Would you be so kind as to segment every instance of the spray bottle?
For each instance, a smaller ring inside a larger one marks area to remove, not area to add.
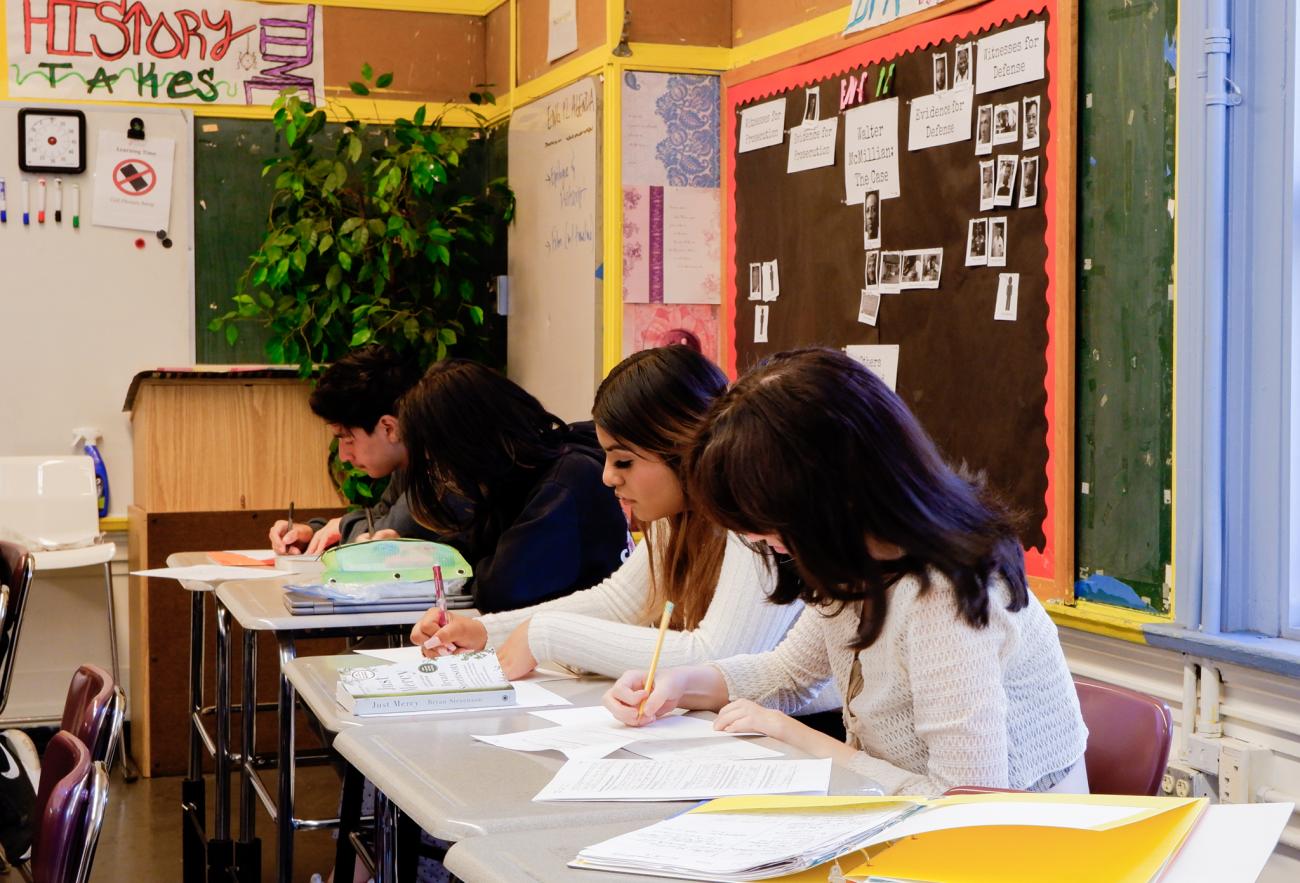
[[[107,472],[98,448],[102,433],[97,427],[80,427],[74,429],[74,448],[80,442],[84,447],[84,452],[91,458],[96,479],[98,513],[100,517],[104,517],[108,514],[109,502],[109,485]]]

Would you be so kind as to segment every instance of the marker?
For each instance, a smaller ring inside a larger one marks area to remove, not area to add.
[[[79,227],[80,187],[75,183],[72,188],[72,207],[71,211],[72,217],[72,225],[74,229]]]
[[[0,224],[7,223],[7,201],[5,181],[3,178],[0,178]]]
[[[29,203],[30,205],[29,181],[25,179],[22,182],[22,213],[23,223],[25,226],[30,224]]]
[[[61,178],[55,178],[55,200],[54,217],[55,223],[62,223],[63,191]]]
[[[44,224],[46,211],[46,180],[43,178],[38,178],[38,191],[37,214],[38,224]]]

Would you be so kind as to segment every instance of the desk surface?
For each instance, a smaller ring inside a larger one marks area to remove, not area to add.
[[[303,578],[299,573],[288,577],[233,581],[221,583],[216,590],[217,597],[243,629],[253,631],[295,632],[332,630],[342,633],[360,634],[366,631],[401,625],[414,625],[423,615],[425,610],[392,612],[297,615],[289,613],[283,601],[283,586]]]
[[[200,565],[209,565],[213,563],[206,552],[200,551],[173,553],[166,558],[166,566],[171,567],[186,567]],[[176,580],[184,590],[195,592],[211,592],[222,583],[193,580]]]
[[[543,719],[521,710],[471,717],[458,716],[377,727],[363,726],[342,731],[333,747],[421,827],[435,837],[455,841],[490,833],[533,830],[544,827],[586,829],[597,824],[622,821],[648,823],[680,811],[687,803],[672,802],[650,803],[587,802],[539,803],[532,800],[566,761],[557,752],[523,752],[504,749],[471,739],[472,734],[492,735],[553,726]],[[563,693],[578,706],[598,704],[609,682],[603,678],[568,682],[548,682],[547,687]],[[838,766],[832,772],[831,794],[880,793],[874,782]],[[758,743],[793,756],[805,756],[774,740],[761,738]]]
[[[346,711],[336,700],[337,670],[330,656],[297,657],[284,664],[283,671],[299,697],[327,732],[336,733],[363,726],[370,727],[425,722],[435,726],[453,715],[446,713],[423,713],[357,716]],[[592,679],[559,679],[545,682],[546,688],[572,701],[590,704],[591,700],[585,685],[592,683]],[[455,712],[456,718],[495,715],[503,713],[503,709],[478,709]],[[603,690],[609,681],[596,679]],[[374,664],[381,664],[381,660],[372,657]]]

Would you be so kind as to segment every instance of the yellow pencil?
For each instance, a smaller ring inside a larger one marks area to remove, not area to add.
[[[674,607],[673,602],[666,601],[661,619],[657,641],[645,682],[645,690],[648,696],[653,689],[655,675],[661,652],[664,639]],[[645,699],[638,705],[638,718],[644,715]]]

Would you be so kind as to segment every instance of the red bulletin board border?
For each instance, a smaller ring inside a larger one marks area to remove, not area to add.
[[[948,40],[958,40],[1031,14],[1046,12],[1050,20],[1047,59],[1049,110],[1042,153],[1047,171],[1043,196],[1046,219],[1048,334],[1045,375],[1048,460],[1044,551],[1026,550],[1026,569],[1035,592],[1045,600],[1072,601],[1074,504],[1073,491],[1074,443],[1073,385],[1074,369],[1074,295],[1075,123],[1077,80],[1077,0],[992,0],[986,3],[925,21],[842,49],[828,55],[772,72],[770,63],[737,69],[724,77],[725,149],[726,292],[720,317],[725,367],[734,378],[737,360],[734,326],[737,300],[736,186],[735,167],[740,108],[755,102],[883,62]],[[837,159],[843,162],[843,126]]]

